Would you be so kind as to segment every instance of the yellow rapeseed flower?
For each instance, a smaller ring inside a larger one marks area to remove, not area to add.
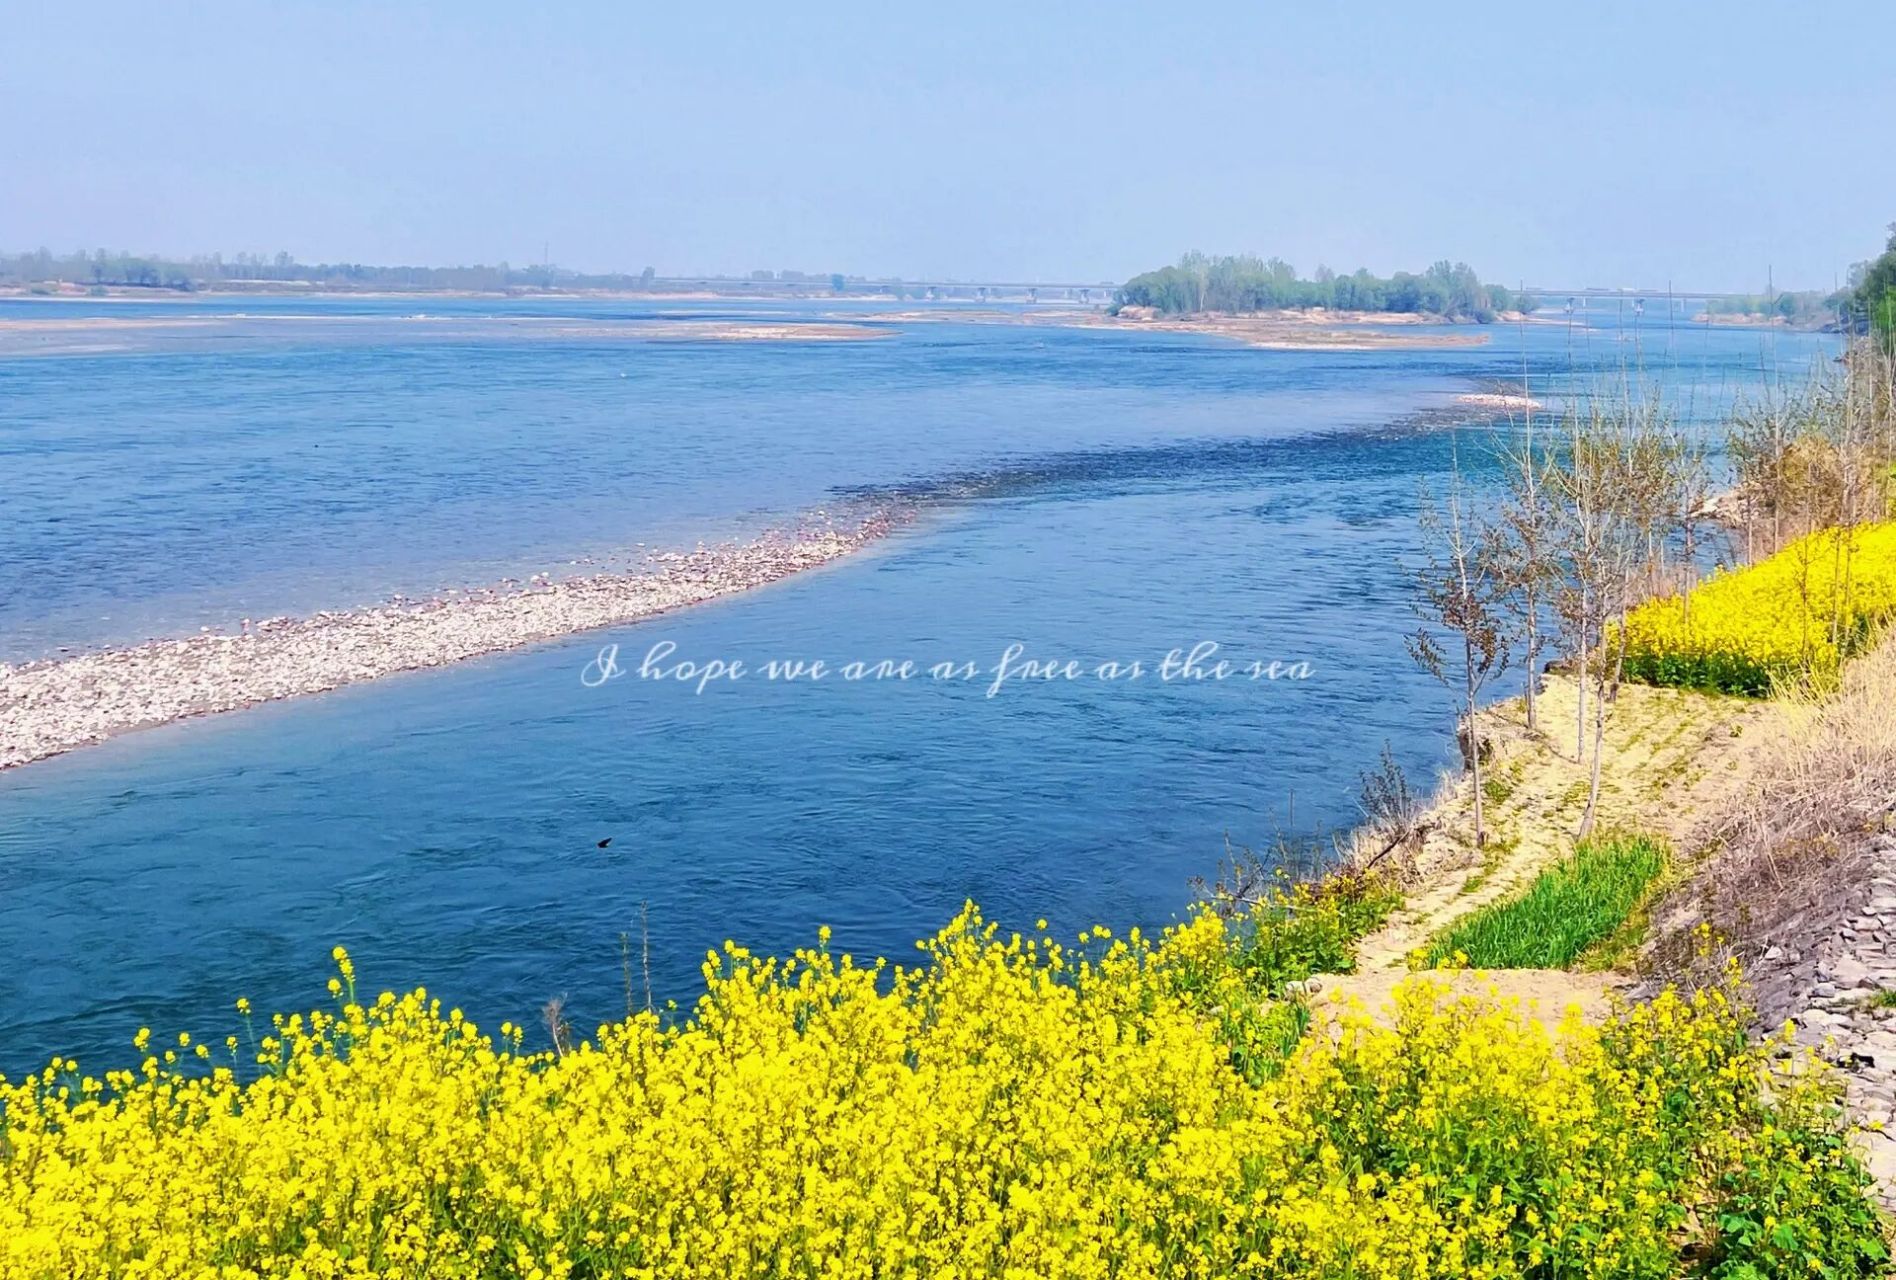
[[[919,966],[859,965],[820,946],[775,961],[729,945],[708,962],[707,990],[687,1019],[641,1012],[557,1053],[524,1051],[525,1029],[508,1021],[492,1039],[421,990],[274,1019],[252,1065],[185,1058],[82,1079],[70,1060],[0,1090],[0,1277],[720,1276],[1129,1278],[1243,1276],[1422,1277],[1670,1274],[1717,1229],[1716,1195],[1763,1143],[1775,1169],[1820,1157],[1787,1146],[1793,1135],[1825,1132],[1822,1070],[1747,1042],[1734,1000],[1668,994],[1590,1028],[1571,1018],[1557,1030],[1418,974],[1400,987],[1386,1019],[1339,1006],[1321,1034],[1296,1035],[1311,1013],[1270,997],[1244,963],[1247,923],[1202,911],[1156,940],[1087,930],[1077,953],[1046,936],[1004,938],[971,907],[924,945]]]

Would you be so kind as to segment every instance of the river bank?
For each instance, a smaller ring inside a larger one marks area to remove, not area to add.
[[[1853,665],[1842,688],[1826,698],[1752,699],[1631,683],[1621,686],[1606,723],[1599,829],[1608,837],[1635,831],[1659,838],[1671,851],[1667,867],[1620,928],[1562,968],[1496,968],[1439,975],[1450,988],[1483,1002],[1512,1002],[1551,1029],[1571,1014],[1595,1023],[1629,1001],[1650,1000],[1667,987],[1715,987],[1728,964],[1739,966],[1755,1030],[1814,1053],[1835,1066],[1859,1151],[1886,1208],[1896,1204],[1896,1020],[1896,828],[1896,641],[1887,641]],[[1588,774],[1575,747],[1575,684],[1550,673],[1539,688],[1539,728],[1528,729],[1522,697],[1483,707],[1475,734],[1485,752],[1487,843],[1477,847],[1471,826],[1472,782],[1466,775],[1449,777],[1413,821],[1413,836],[1386,865],[1401,887],[1401,905],[1355,944],[1353,972],[1323,978],[1323,1009],[1362,1007],[1388,1015],[1391,995],[1437,942],[1483,911],[1524,897],[1539,878],[1575,858]],[[1381,829],[1356,834],[1356,858],[1369,860],[1386,846]]]
[[[396,600],[380,606],[244,623],[239,633],[214,632],[17,665],[0,664],[0,769],[23,765],[140,728],[325,691],[403,671],[435,667],[603,627],[625,624],[763,586],[854,553],[891,532],[902,516],[887,508],[852,519],[818,517],[789,531],[767,533],[752,541],[654,555],[646,568],[630,573],[611,573],[447,592],[425,601]]]
[[[538,316],[486,316],[419,312],[395,316],[252,311],[209,315],[45,316],[0,319],[0,356],[85,355],[149,348],[162,342],[187,342],[197,346],[236,342],[260,333],[301,332],[296,326],[317,324],[365,330],[377,326],[398,325],[403,341],[462,342],[504,340],[512,342],[577,343],[608,341],[687,343],[826,343],[872,341],[895,336],[890,328],[845,322],[748,320],[573,318]]]
[[[1144,332],[1161,332],[1208,336],[1263,350],[1317,350],[1348,351],[1468,349],[1488,345],[1488,334],[1438,331],[1452,323],[1440,317],[1405,313],[1313,310],[1261,312],[1241,315],[1218,313],[1164,316],[1145,308],[1125,308],[1115,315],[1104,310],[1047,308],[1017,311],[946,309],[938,310],[907,310],[877,314],[867,319],[898,323],[948,322],[1020,325]]]

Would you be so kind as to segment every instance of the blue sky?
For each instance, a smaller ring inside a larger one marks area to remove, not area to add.
[[[982,4],[301,3],[73,3],[9,7],[0,96],[0,248],[291,252],[306,260],[443,263],[552,260],[579,268],[735,273],[774,267],[925,278],[1115,280],[1194,248],[1385,272],[1455,257],[1506,283],[1738,289],[1823,286],[1880,248],[1896,211],[1896,166],[1887,161],[1896,79],[1886,70],[1896,6],[1880,4]]]

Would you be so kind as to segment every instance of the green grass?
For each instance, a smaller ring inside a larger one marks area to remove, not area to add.
[[[1482,908],[1436,939],[1427,956],[1430,963],[1462,953],[1470,966],[1483,969],[1566,968],[1588,947],[1616,932],[1640,903],[1650,885],[1666,865],[1664,846],[1645,837],[1617,837],[1594,841],[1581,847],[1571,859],[1542,873],[1522,896]]]
[[[1491,772],[1485,778],[1483,788],[1485,798],[1491,806],[1498,807],[1505,804],[1511,797],[1518,783],[1518,768],[1507,773]]]

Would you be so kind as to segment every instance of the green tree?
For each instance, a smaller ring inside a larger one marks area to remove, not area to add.
[[[1896,340],[1896,223],[1892,223],[1886,249],[1877,259],[1853,269],[1852,275],[1861,274],[1855,290],[1853,308],[1859,325],[1866,324],[1885,340]]]

